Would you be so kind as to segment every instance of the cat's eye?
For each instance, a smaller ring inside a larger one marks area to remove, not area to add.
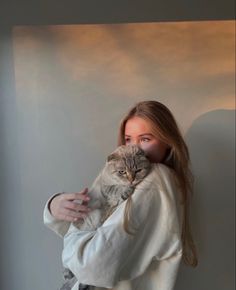
[[[141,169],[139,169],[134,172],[137,173],[143,170]]]
[[[126,173],[126,171],[122,170],[120,170],[117,172],[121,175],[127,174]]]

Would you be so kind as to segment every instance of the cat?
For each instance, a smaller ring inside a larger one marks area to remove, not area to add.
[[[122,202],[126,201],[123,226],[125,231],[129,234],[135,234],[130,228],[130,222],[129,215],[131,207],[131,198],[136,186],[148,175],[151,170],[151,164],[142,149],[136,145],[121,145],[114,151],[108,157],[104,167],[93,183],[89,192],[90,197],[91,195],[91,200],[88,205],[92,210],[84,219],[77,222],[73,222],[72,225],[82,230],[95,230],[104,223],[104,222],[115,210]],[[73,274],[69,269],[64,269],[64,277],[65,283],[59,290],[69,290],[73,287],[77,280]],[[81,284],[79,286],[79,290],[88,290],[90,285]]]

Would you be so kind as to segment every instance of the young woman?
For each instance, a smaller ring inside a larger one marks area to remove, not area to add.
[[[169,290],[173,289],[181,258],[189,266],[196,267],[198,262],[195,246],[192,237],[189,222],[189,213],[193,179],[189,166],[189,152],[172,114],[168,108],[159,102],[155,101],[145,101],[137,104],[131,109],[121,122],[119,132],[118,145],[136,144],[142,148],[151,162],[156,166],[153,175],[145,177],[152,185],[153,196],[146,198],[144,194],[137,192],[134,199],[133,214],[139,226],[138,234],[131,237],[121,227],[123,215],[122,208],[117,211],[99,228],[95,231],[85,232],[79,230],[73,233],[67,233],[70,222],[75,221],[85,216],[89,210],[87,203],[89,199],[87,188],[77,193],[60,193],[55,195],[47,202],[44,213],[44,221],[47,226],[64,238],[63,262],[76,276],[80,283],[94,285],[96,290],[110,288],[118,290]],[[74,200],[82,200],[82,204],[75,203]],[[162,183],[161,190],[158,183]],[[73,289],[77,289],[77,284]]]

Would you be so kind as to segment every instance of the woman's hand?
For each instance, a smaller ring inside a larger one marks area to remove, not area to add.
[[[87,205],[87,203],[90,199],[91,198],[87,195],[88,189],[86,188],[81,191],[82,192],[74,193],[64,193],[57,195],[53,198],[49,204],[49,209],[51,213],[56,219],[71,222],[76,221],[86,216],[87,214],[90,210]]]

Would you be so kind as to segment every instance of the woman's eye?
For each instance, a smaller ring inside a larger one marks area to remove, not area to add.
[[[130,139],[125,139],[125,143],[127,144],[130,143]]]
[[[148,138],[142,138],[141,141],[144,142],[149,142],[151,140]]]

